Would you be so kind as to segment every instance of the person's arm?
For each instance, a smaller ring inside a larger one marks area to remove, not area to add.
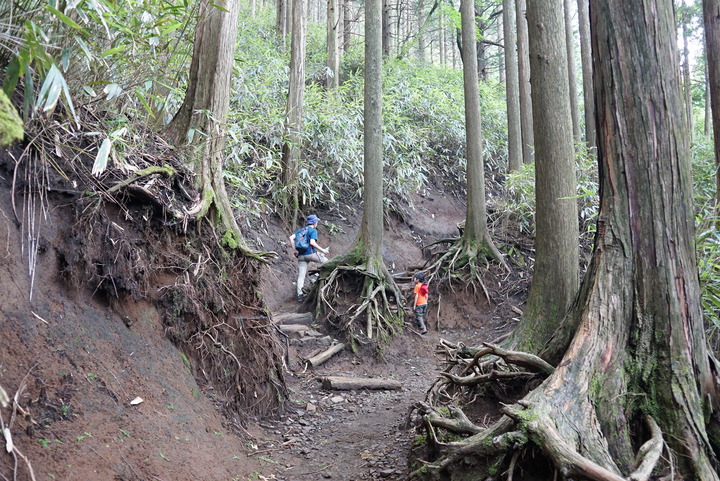
[[[296,236],[295,236],[294,232],[289,238],[291,248],[293,248],[293,250],[292,254],[296,257],[298,256],[298,252],[295,248],[294,250]]]
[[[414,293],[413,310],[416,308],[418,299],[419,292],[417,288],[417,286],[414,290]]]
[[[329,253],[329,250],[325,249],[321,247],[320,246],[315,239],[311,239],[310,241],[310,245],[321,252],[326,255]]]

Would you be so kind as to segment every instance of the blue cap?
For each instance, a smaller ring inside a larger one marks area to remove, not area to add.
[[[320,220],[316,215],[312,214],[307,217],[306,225],[311,225],[319,222]]]

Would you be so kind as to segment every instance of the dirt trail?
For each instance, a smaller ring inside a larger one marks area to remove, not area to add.
[[[409,471],[408,458],[416,432],[405,427],[409,408],[416,402],[423,400],[426,392],[436,378],[440,369],[434,354],[434,348],[439,338],[469,341],[474,337],[488,339],[482,330],[431,330],[425,337],[415,333],[408,324],[408,328],[387,347],[385,360],[361,358],[346,349],[318,367],[305,369],[302,360],[304,356],[314,351],[321,342],[322,337],[315,338],[292,329],[290,368],[296,369],[287,378],[291,389],[292,411],[283,421],[260,424],[273,439],[257,445],[257,457],[266,461],[274,479],[299,481],[323,479],[344,480],[406,480]],[[336,391],[323,389],[321,378],[331,375],[358,378],[375,378],[399,381],[402,385],[401,390],[378,390]]]

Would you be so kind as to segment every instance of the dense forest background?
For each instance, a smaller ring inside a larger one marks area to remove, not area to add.
[[[587,1],[542,2],[556,16],[544,18],[542,8],[519,1],[431,2],[420,0],[274,2],[19,0],[0,4],[0,81],[10,106],[2,117],[3,144],[17,141],[4,154],[5,176],[26,193],[21,216],[32,298],[36,265],[44,247],[34,232],[42,227],[48,192],[71,196],[77,210],[72,240],[90,232],[84,253],[63,252],[65,277],[76,285],[91,284],[110,298],[142,298],[161,256],[122,251],[128,265],[106,271],[98,268],[114,218],[100,213],[99,204],[117,205],[128,219],[133,202],[152,206],[137,218],[154,218],[177,235],[198,234],[178,242],[157,237],[155,246],[172,245],[186,254],[206,251],[207,262],[179,266],[194,275],[207,264],[216,280],[178,285],[161,299],[176,324],[165,323],[168,337],[229,394],[234,383],[243,387],[229,396],[228,412],[242,412],[250,403],[258,416],[280,411],[286,394],[277,347],[262,326],[238,343],[230,356],[199,340],[204,334],[223,347],[238,326],[216,328],[218,319],[264,308],[258,289],[263,265],[277,256],[249,233],[274,216],[291,232],[316,210],[362,219],[357,244],[324,269],[311,300],[322,317],[344,326],[352,342],[394,335],[402,317],[401,294],[382,262],[382,225],[409,217],[416,194],[435,188],[452,193],[469,207],[460,235],[423,267],[439,288],[461,278],[486,294],[483,268],[536,272],[526,308],[526,323],[509,347],[553,359],[526,331],[551,336],[556,326],[540,322],[569,310],[594,251],[601,200],[596,107],[606,85],[598,85],[600,58],[592,53]],[[713,117],[720,118],[720,109],[711,109],[714,65],[703,15],[703,2],[684,0],[671,5],[673,66],[682,105],[682,134],[688,141],[692,173],[692,206],[703,328],[712,354],[720,351],[720,236],[717,230],[718,175]],[[219,365],[255,344],[266,346],[244,358],[264,374],[253,381],[230,379]],[[336,270],[349,267],[365,281],[351,299]],[[559,78],[543,72],[540,52],[562,60]],[[368,316],[367,327],[335,319],[341,297],[349,321]],[[202,321],[191,329],[180,320],[192,313]],[[323,226],[332,235],[342,228],[329,221]],[[265,403],[251,404],[250,393],[260,393]],[[545,39],[543,30],[556,33],[560,43]],[[571,231],[552,222],[570,218]],[[546,240],[562,230],[566,240]],[[243,294],[227,300],[244,285]],[[247,277],[232,278],[235,269]]]

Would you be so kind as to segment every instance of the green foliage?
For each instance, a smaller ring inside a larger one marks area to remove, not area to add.
[[[452,185],[464,182],[464,112],[462,74],[459,70],[430,66],[419,66],[413,62],[395,60],[385,64],[383,94],[386,202],[391,208],[397,208],[396,202],[407,202],[409,194],[440,178]],[[242,18],[239,30],[243,32],[237,54],[236,80],[232,96],[231,119],[228,126],[230,141],[226,175],[236,207],[258,215],[287,197],[289,187],[278,183],[284,141],[284,113],[287,94],[287,52],[280,51],[275,44],[272,11],[266,11],[255,18]],[[302,157],[298,175],[301,207],[333,205],[361,198],[363,181],[363,69],[362,48],[352,48],[343,55],[341,66],[341,87],[329,95],[323,86],[325,67],[324,28],[311,25],[308,31],[306,72],[309,81],[306,85],[303,110]],[[506,138],[504,102],[501,85],[482,84],[481,92],[486,157],[490,163],[498,163],[503,155]]]
[[[8,145],[14,141],[23,139],[23,129],[22,122],[17,114],[17,113],[4,92],[0,90],[0,146]]]
[[[595,231],[595,222],[599,208],[597,162],[594,154],[588,151],[584,144],[576,144],[577,188],[578,211],[581,228],[581,243],[588,246],[591,241]],[[522,165],[521,170],[508,174],[506,182],[506,202],[499,210],[502,214],[509,217],[512,223],[517,224],[521,232],[534,237],[535,187],[534,164]]]
[[[692,145],[692,157],[696,218],[696,247],[699,275],[702,291],[702,308],[709,339],[713,348],[716,352],[720,351],[720,232],[718,226],[720,222],[715,207],[716,186],[715,181],[716,169],[712,139],[701,136]]]

